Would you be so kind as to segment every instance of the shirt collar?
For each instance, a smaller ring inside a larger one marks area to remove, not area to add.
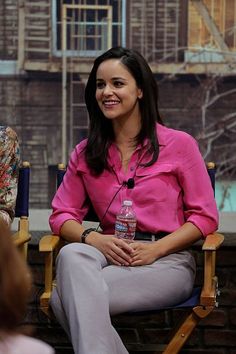
[[[165,132],[165,126],[162,125],[158,123],[156,125],[156,132],[158,139],[158,140],[160,147],[166,145]],[[113,157],[117,156],[117,159],[119,155],[118,150],[118,149],[115,143],[111,143],[111,144],[108,150],[108,159],[112,167],[114,165],[116,158]],[[140,150],[144,147],[147,147],[149,143],[149,140],[146,138],[144,141],[143,145],[139,144],[136,148],[135,151],[139,151]]]

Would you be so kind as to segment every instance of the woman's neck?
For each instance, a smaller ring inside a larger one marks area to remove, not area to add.
[[[141,126],[141,121],[140,117],[135,119],[123,120],[118,120],[113,122],[113,126],[115,138],[115,142],[118,147],[125,147],[130,148],[134,146],[135,144],[135,138],[138,134],[140,132]]]
[[[127,124],[121,125],[120,122],[114,127],[115,137],[115,143],[120,153],[120,157],[123,170],[127,172],[130,160],[136,148],[137,144],[136,139],[135,139],[138,134],[140,130],[140,125],[139,123],[138,125],[136,120],[136,124],[130,124],[130,120]]]

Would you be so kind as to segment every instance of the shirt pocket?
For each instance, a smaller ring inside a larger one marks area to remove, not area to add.
[[[93,175],[92,175],[88,169],[84,168],[81,165],[80,169],[77,169],[77,173],[80,174],[83,181],[83,183],[86,193],[93,204],[105,204],[109,203],[110,199],[110,196],[114,193],[114,185],[112,182],[111,175],[108,170],[104,170],[99,176]]]
[[[164,201],[166,202],[174,196],[171,195],[175,192],[178,185],[174,166],[171,164],[156,164],[151,166],[145,167],[139,167],[136,172],[136,185],[138,190],[139,188],[141,193],[145,195],[149,202],[160,202]]]
[[[92,176],[92,178],[98,179],[101,178],[101,179],[109,177],[110,174],[112,173],[105,169],[104,170],[98,177],[92,175],[90,170],[88,166],[85,161],[81,159],[81,160],[78,165],[76,169],[77,174],[83,175]]]

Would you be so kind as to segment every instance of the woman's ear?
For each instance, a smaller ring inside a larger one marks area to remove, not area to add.
[[[143,97],[143,93],[141,89],[138,89],[138,99],[141,99]]]

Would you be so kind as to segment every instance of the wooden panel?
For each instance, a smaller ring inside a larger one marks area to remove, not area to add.
[[[236,16],[235,15],[236,11],[236,7],[235,0],[228,0],[226,1],[225,12],[225,17],[226,21],[225,22],[225,40],[227,44],[230,48],[232,48],[236,49],[235,37],[236,37],[234,34],[235,30],[234,31],[235,23]]]
[[[201,44],[200,30],[202,25],[200,16],[199,16],[197,11],[193,5],[192,2],[189,2],[189,14],[188,19],[189,17],[188,24],[189,22],[188,35],[188,45],[189,47],[200,46]]]
[[[213,19],[217,28],[218,28],[230,49],[234,49],[236,41],[235,39],[235,35],[233,30],[235,26],[236,18],[236,0],[203,0],[204,5],[206,6],[210,15]],[[188,47],[200,46],[204,47],[208,46],[212,48],[218,48],[211,34],[205,24],[203,20],[193,5],[192,1],[190,1],[189,6],[188,16],[189,20],[188,37]]]
[[[214,46],[214,43],[211,35],[205,24],[203,19],[201,17],[201,26],[200,30],[201,36],[201,46]],[[213,2],[215,0],[205,0],[203,1],[207,8],[210,14],[213,18],[214,20]]]

